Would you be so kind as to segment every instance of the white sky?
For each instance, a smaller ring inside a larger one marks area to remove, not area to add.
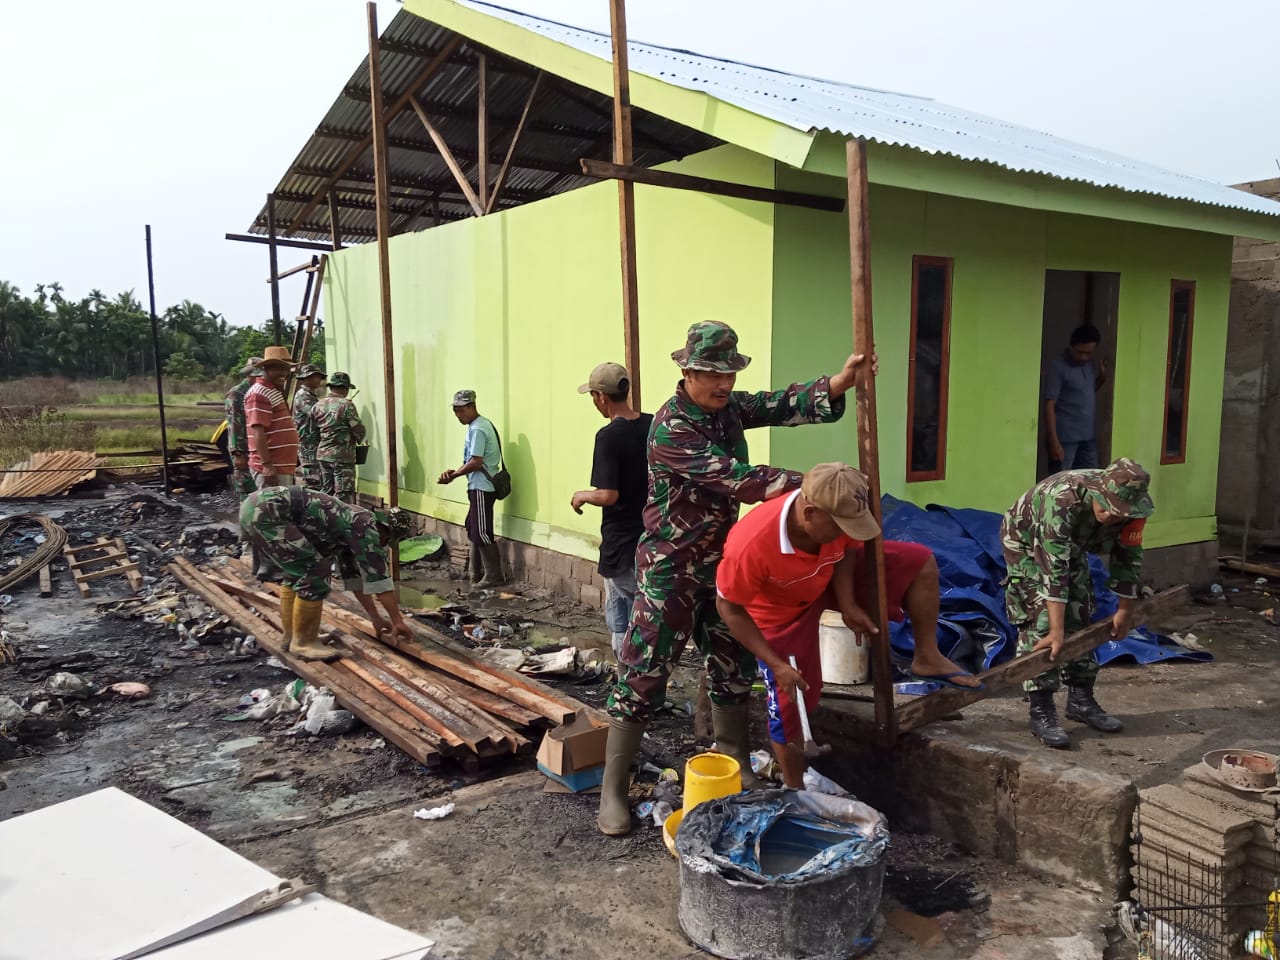
[[[226,232],[242,232],[361,60],[366,44],[364,0],[219,0],[198,5],[177,0],[6,0],[0,4],[0,190],[0,276],[30,293],[37,282],[58,280],[74,298],[97,286],[109,295],[131,288],[146,302],[143,224],[153,224],[159,307],[190,298],[240,324],[270,316],[266,247],[225,241]],[[862,85],[927,96],[1225,184],[1280,176],[1280,105],[1274,73],[1275,2],[1244,0],[1220,7],[1188,0],[1078,0],[1051,4],[1018,0],[879,2],[860,0],[630,0],[628,14],[631,37]],[[608,0],[504,0],[506,5],[572,24],[608,30]],[[282,314],[297,313],[301,277],[284,281]],[[381,0],[378,20],[385,29],[399,4]],[[282,268],[303,261],[305,252],[282,252]]]

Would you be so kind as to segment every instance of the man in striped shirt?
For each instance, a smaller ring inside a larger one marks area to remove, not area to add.
[[[299,436],[283,392],[293,363],[288,348],[279,345],[265,348],[262,366],[263,376],[245,393],[245,413],[249,436],[249,466],[257,488],[294,485],[298,466]]]

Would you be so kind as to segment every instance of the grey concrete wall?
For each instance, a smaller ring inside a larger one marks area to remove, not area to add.
[[[1233,266],[1225,371],[1217,504],[1220,523],[1227,534],[1242,530],[1247,521],[1257,539],[1280,536],[1280,335],[1276,333],[1280,315],[1280,244],[1237,237],[1233,251]],[[1237,185],[1246,191],[1280,200],[1280,178]]]

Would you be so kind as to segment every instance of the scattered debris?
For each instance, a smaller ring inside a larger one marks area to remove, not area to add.
[[[99,695],[109,692],[117,695],[122,699],[132,700],[149,698],[152,689],[145,683],[124,681],[112,684],[99,691]]]
[[[49,679],[46,688],[50,694],[63,697],[82,693],[86,687],[85,681],[75,674],[68,672],[58,672]]]

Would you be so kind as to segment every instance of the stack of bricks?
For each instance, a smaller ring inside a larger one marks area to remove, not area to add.
[[[1264,902],[1276,882],[1277,857],[1275,843],[1277,808],[1273,802],[1258,795],[1236,793],[1218,782],[1202,764],[1187,770],[1178,784],[1166,784],[1141,791],[1134,823],[1142,841],[1133,845],[1135,900],[1175,927],[1194,923],[1199,930],[1227,943],[1237,943],[1245,932],[1265,925],[1265,908],[1253,905]],[[1204,905],[1209,912],[1160,909]],[[1221,921],[1206,924],[1210,911]]]

